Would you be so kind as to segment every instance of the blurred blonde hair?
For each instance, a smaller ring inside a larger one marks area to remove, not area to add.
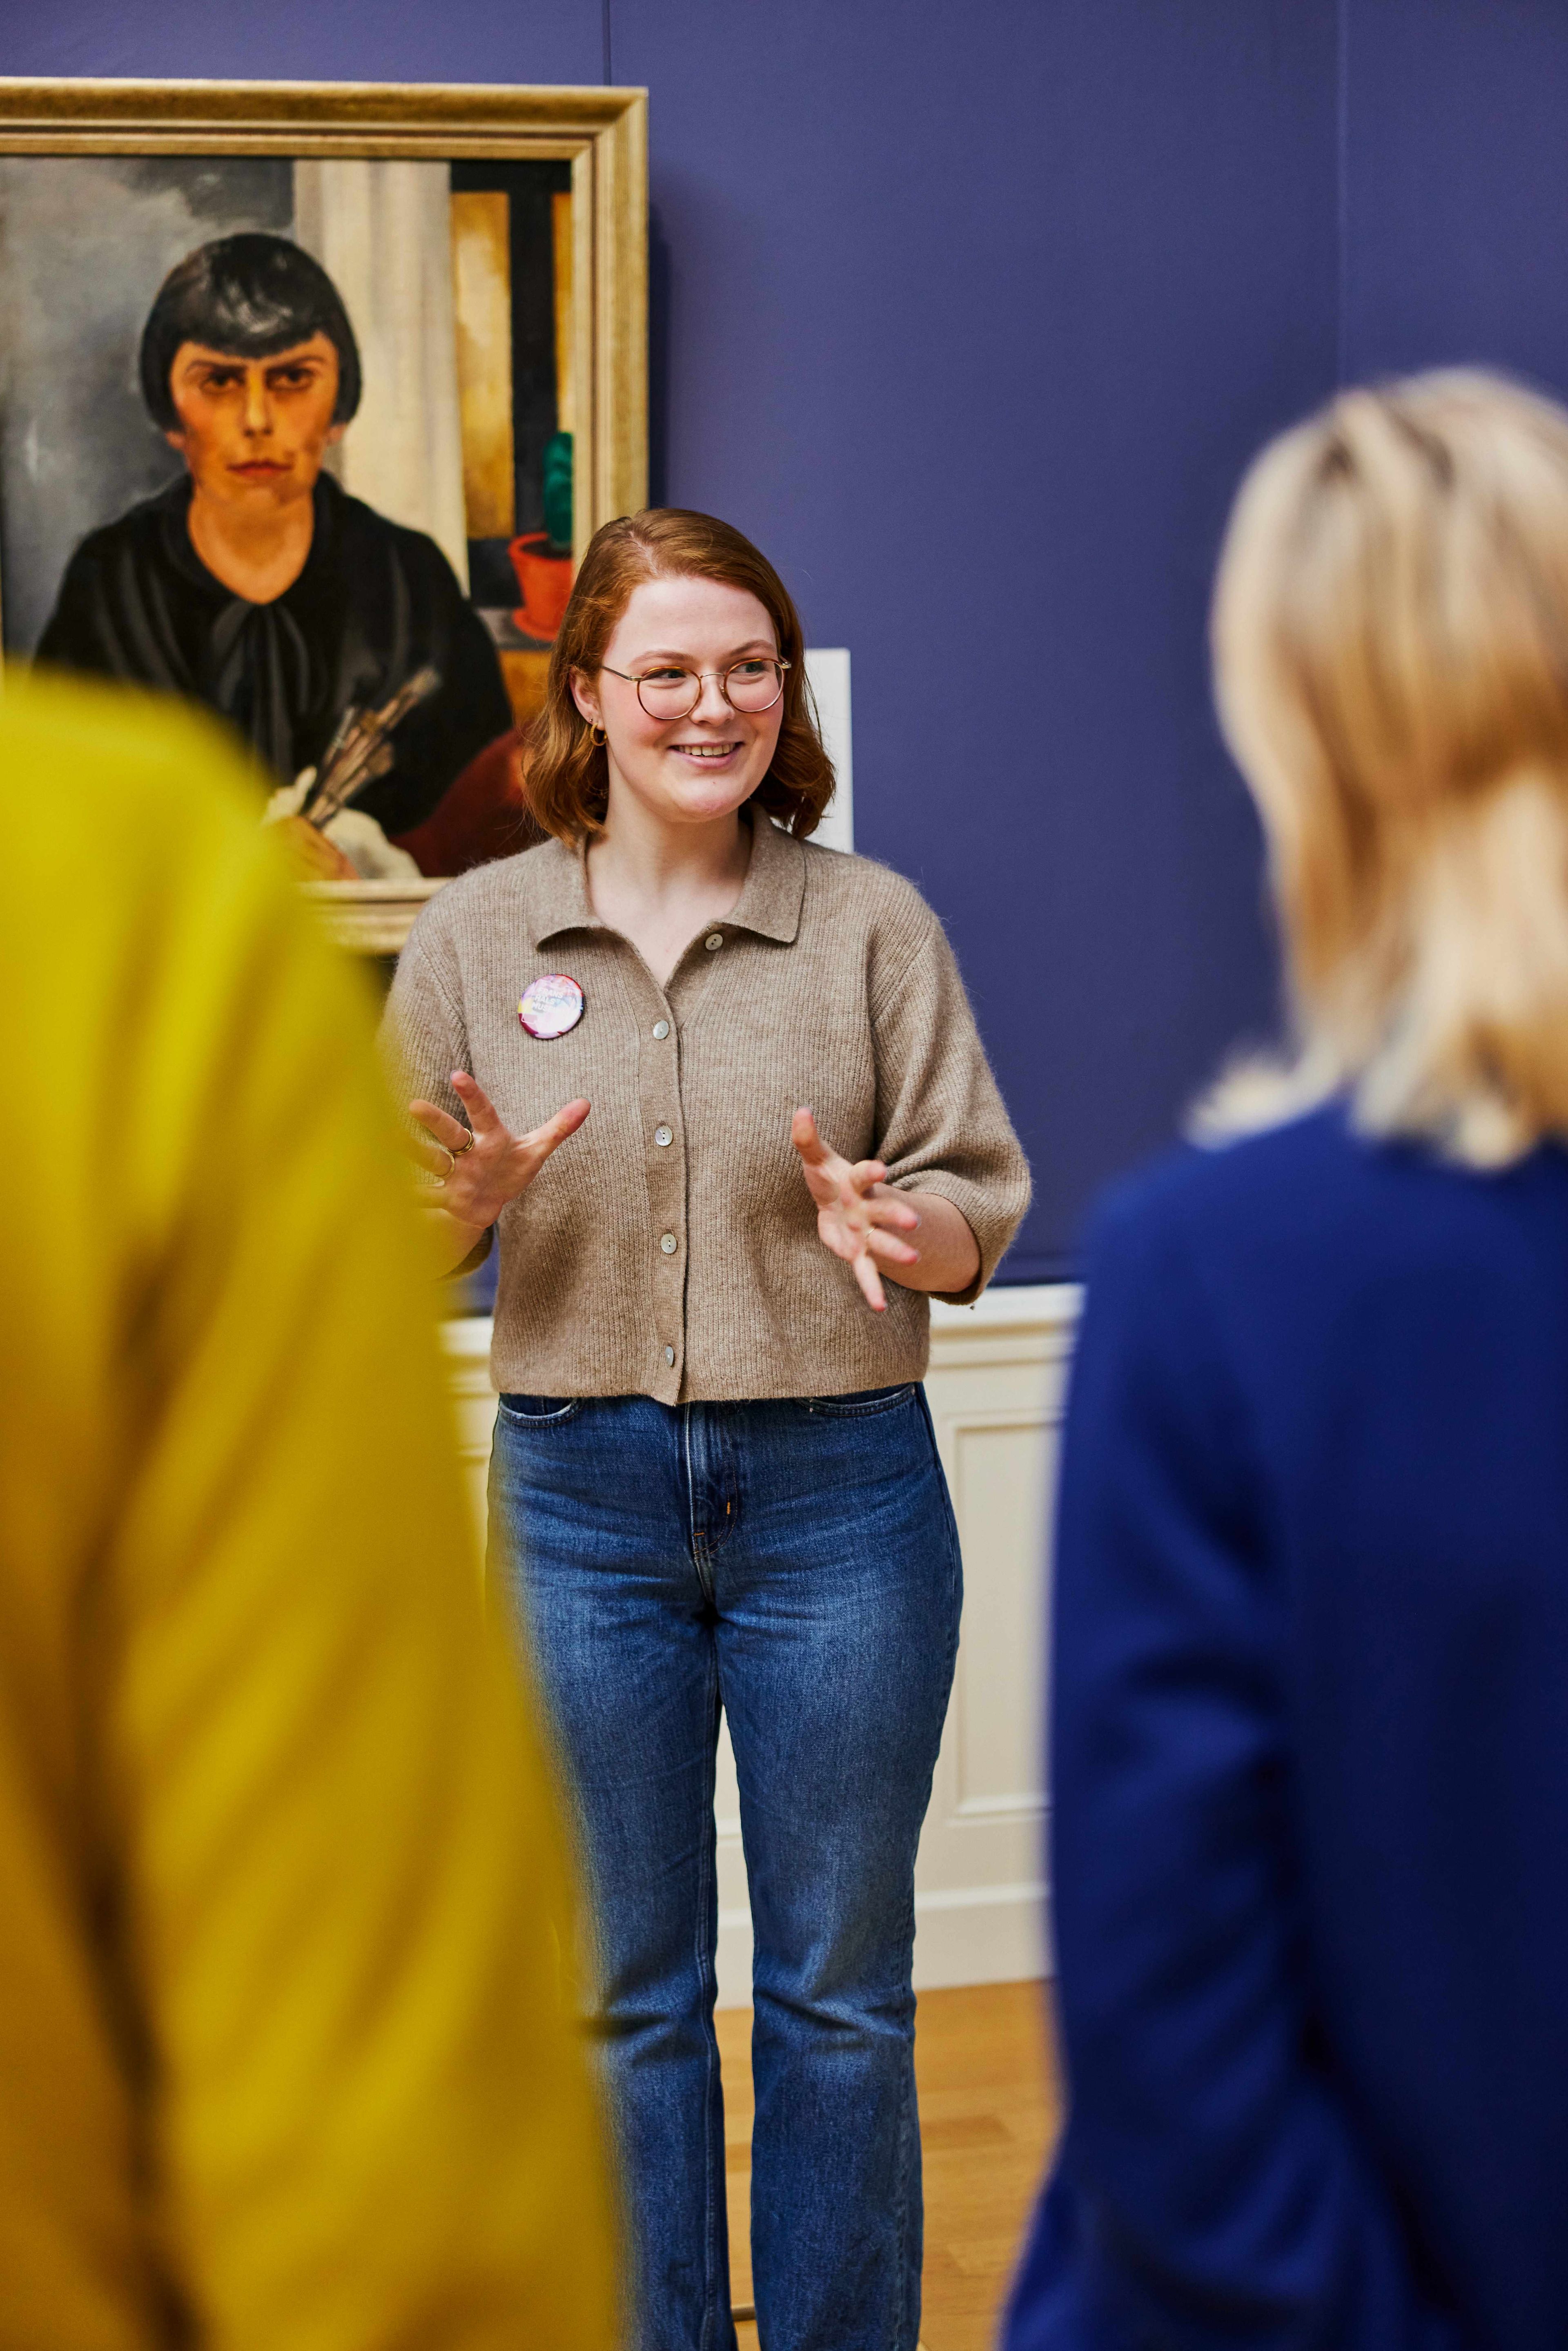
[[[1226,733],[1263,817],[1284,936],[1296,1047],[1290,1058],[1247,1061],[1227,1072],[1196,1115],[1197,1134],[1210,1139],[1270,1123],[1342,1092],[1364,1131],[1425,1137],[1477,1167],[1507,1165],[1547,1134],[1568,1135],[1568,413],[1540,395],[1480,371],[1449,371],[1346,393],[1264,451],[1242,484],[1226,538],[1212,613],[1217,695]]]

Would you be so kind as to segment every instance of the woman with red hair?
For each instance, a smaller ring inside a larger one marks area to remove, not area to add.
[[[705,516],[660,510],[609,524],[589,548],[555,650],[528,783],[547,843],[452,883],[421,915],[401,965],[392,1006],[437,1168],[454,1257],[501,1248],[493,1372],[500,1397],[490,1489],[494,1555],[510,1567],[577,1802],[598,1909],[600,2018],[637,2254],[643,2351],[724,2351],[732,2345],[715,1997],[715,1753],[721,1708],[736,1751],[755,1933],[753,2264],[762,2337],[781,2351],[915,2351],[922,2218],[913,2063],[913,1867],[952,1677],[961,1583],[956,1532],[923,1393],[930,1295],[977,1297],[1025,1208],[1029,1182],[939,923],[911,885],[883,867],[810,842],[833,785],[806,694],[800,622],[774,568],[735,530]]]

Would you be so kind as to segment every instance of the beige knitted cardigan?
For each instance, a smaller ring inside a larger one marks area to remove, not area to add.
[[[796,1106],[811,1106],[825,1141],[852,1159],[880,1156],[901,1191],[939,1193],[960,1207],[979,1244],[981,1271],[962,1301],[977,1297],[1015,1231],[1030,1198],[1028,1168],[991,1074],[941,925],[911,883],[873,862],[803,842],[758,820],[747,879],[733,913],[695,937],[662,988],[630,943],[591,912],[581,853],[553,841],[455,880],[422,911],[401,960],[387,1014],[411,1089],[461,1116],[449,1074],[468,1070],[515,1133],[535,1126],[573,1096],[588,1096],[592,1113],[498,1221],[500,1261],[491,1372],[499,1390],[570,1396],[641,1393],[667,1403],[850,1393],[921,1377],[928,1359],[928,1301],[890,1281],[885,1315],[868,1309],[848,1267],[823,1249],[789,1131]],[[585,998],[582,1019],[562,1038],[536,1040],[520,1024],[518,1001],[531,979],[556,971],[578,980]]]

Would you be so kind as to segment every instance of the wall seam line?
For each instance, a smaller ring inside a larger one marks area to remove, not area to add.
[[[1349,0],[1336,0],[1336,235],[1337,244],[1335,366],[1337,386],[1344,386],[1348,373],[1349,250],[1350,242],[1349,137]]]

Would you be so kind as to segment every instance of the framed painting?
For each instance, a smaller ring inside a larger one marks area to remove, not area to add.
[[[0,634],[7,660],[131,679],[214,708],[251,745],[265,781],[257,816],[280,825],[300,871],[350,944],[387,954],[441,881],[530,839],[518,758],[521,733],[537,707],[576,560],[600,522],[646,502],[646,93],[604,89],[0,80]]]

